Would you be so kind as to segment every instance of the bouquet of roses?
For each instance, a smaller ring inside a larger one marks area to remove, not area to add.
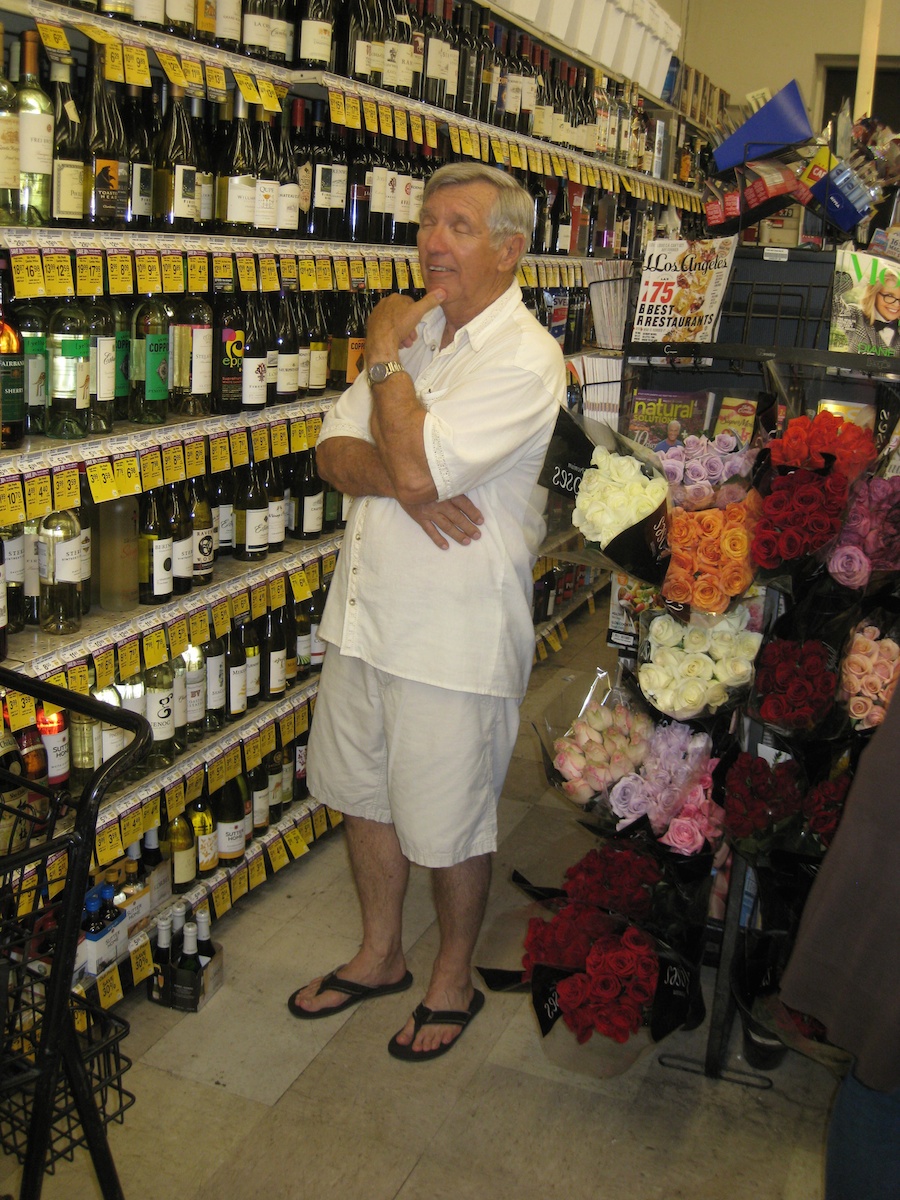
[[[848,515],[842,527],[837,544],[828,556],[827,563],[828,571],[836,581],[849,588],[860,589],[868,587],[874,573],[900,571],[900,475],[889,479],[875,478],[860,481],[854,492]]]
[[[849,772],[844,772],[835,778],[823,780],[810,788],[803,799],[801,809],[805,824],[804,829],[817,837],[825,849],[830,845],[839,823],[852,778]]]
[[[673,603],[688,604],[701,611],[713,613],[723,612],[734,598],[742,594],[753,582],[754,570],[750,555],[751,539],[763,505],[759,493],[751,489],[742,501],[729,503],[724,509],[714,508],[699,512],[691,512],[676,507],[670,515],[668,533],[671,556],[661,595]]]
[[[890,633],[890,617],[886,622],[876,614],[871,614],[851,634],[840,665],[838,700],[848,711],[852,727],[857,730],[869,730],[882,723],[900,676],[900,645],[894,637],[886,636],[882,631],[887,626]]]
[[[564,737],[555,738],[553,765],[563,779],[561,787],[566,796],[576,804],[587,806],[598,794],[605,793],[614,782],[635,769],[643,761],[654,724],[647,714],[621,701],[603,705],[592,695]]]
[[[687,626],[664,613],[650,622],[646,638],[640,649],[641,663],[638,669],[638,681],[642,693],[658,710],[680,721],[716,711],[748,688],[753,679],[753,664],[762,639],[760,634],[748,630],[749,611],[739,604],[732,612],[717,618],[707,618],[695,613]]]
[[[572,522],[588,542],[598,542],[604,551],[617,536],[654,514],[667,498],[667,484],[662,476],[648,474],[645,465],[630,455],[610,453],[606,448],[597,445],[591,459],[591,467],[584,472],[577,492]]]
[[[837,674],[829,668],[829,650],[823,641],[813,638],[801,641],[775,636],[761,649],[757,662],[754,692],[750,706],[752,713],[761,721],[787,733],[810,732],[820,727],[833,708],[837,683]]]
[[[663,472],[670,486],[670,495],[673,503],[690,512],[724,506],[742,497],[750,487],[749,478],[757,453],[755,449],[741,448],[735,435],[727,431],[710,440],[704,435],[690,435],[685,438],[683,446],[674,446],[659,454]],[[732,486],[726,491],[721,487],[730,481]],[[724,502],[720,501],[720,493],[725,497]]]
[[[789,823],[797,823],[805,791],[799,766],[793,758],[783,759],[773,765],[765,758],[741,750],[727,771],[724,786],[724,827],[726,838],[752,862]]]
[[[591,850],[577,863],[567,869],[563,889],[571,902],[590,904],[633,920],[639,920],[649,914],[652,906],[653,890],[663,879],[658,862],[650,852],[636,843],[622,842],[609,842]]]
[[[556,992],[563,1020],[580,1044],[587,1042],[595,1032],[623,1044],[646,1023],[656,991],[659,972],[659,959],[654,938],[631,924],[618,932],[611,932],[597,939],[588,953],[583,970],[559,981]]]
[[[804,467],[817,471],[825,467],[830,459],[834,460],[836,470],[851,483],[869,466],[874,462],[877,455],[874,436],[870,429],[863,428],[824,409],[814,417],[800,416],[789,421],[781,437],[769,443],[772,465],[779,466]]]
[[[762,501],[762,512],[754,528],[751,544],[751,558],[756,565],[767,570],[780,569],[821,550],[836,538],[841,527],[841,515],[847,502],[848,486],[846,476],[836,469],[827,475],[818,475],[807,469],[797,469],[787,474],[777,475],[772,479],[770,494]]]

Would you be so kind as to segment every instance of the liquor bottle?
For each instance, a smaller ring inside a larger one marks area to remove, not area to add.
[[[17,93],[17,104],[19,119],[19,224],[27,226],[41,226],[49,223],[51,216],[54,126],[52,100],[41,88],[38,67],[39,36],[36,30],[26,30],[21,37],[22,54]]]
[[[62,788],[69,784],[71,770],[70,725],[67,710],[48,711],[39,703],[36,707],[35,723],[47,756],[47,780],[49,787]]]
[[[294,40],[296,15],[294,0],[271,0],[271,20],[268,53],[268,61],[276,65],[292,67],[294,60]]]
[[[195,27],[195,17],[193,0],[165,0],[165,26],[168,33],[190,40],[194,39]]]
[[[218,49],[234,52],[239,51],[241,35],[241,7],[240,0],[216,0],[215,13],[214,42]]]
[[[83,218],[85,223],[93,228],[110,229],[119,228],[119,194],[128,181],[127,170],[126,147],[119,143],[117,123],[112,119],[112,106],[106,91],[103,63],[103,48],[95,42],[91,45],[91,77],[85,115],[83,201]]]
[[[221,234],[246,235],[252,231],[255,216],[256,194],[256,158],[253,140],[248,118],[249,108],[243,95],[238,88],[234,94],[234,114],[231,123],[228,143],[216,171],[216,223]]]
[[[278,400],[278,373],[279,357],[278,332],[275,314],[271,301],[271,293],[258,293],[258,310],[263,331],[266,350],[266,405],[274,405]]]
[[[3,65],[3,26],[0,24],[0,223],[7,225],[16,225],[19,219],[19,121],[15,87],[5,75]]]
[[[0,529],[0,542],[2,542],[5,572],[8,633],[13,634],[21,631],[25,626],[24,567],[24,524],[16,523]]]
[[[324,611],[325,599],[325,592],[324,583],[319,572],[315,572],[311,581],[311,587],[314,582],[309,612],[310,620],[310,666],[312,671],[320,671],[322,667],[326,650],[326,645],[319,636],[319,629]]]
[[[307,325],[309,333],[309,375],[308,390],[310,394],[318,394],[326,389],[328,382],[328,336],[317,291],[304,293],[308,320]]]
[[[294,785],[292,791],[293,800],[303,800],[308,794],[308,788],[306,776],[306,767],[309,731],[309,713],[308,706],[305,702],[295,710],[295,744]]]
[[[82,569],[81,528],[73,511],[53,511],[39,522],[37,543],[40,596],[39,607],[39,624],[45,632],[59,634],[78,632],[81,625],[81,589]]]
[[[556,194],[550,212],[550,220],[551,232],[549,249],[552,254],[567,255],[570,251],[572,231],[572,214],[569,199],[568,182],[562,178],[558,181]]]
[[[195,915],[195,921],[197,928],[197,951],[201,968],[205,968],[215,955],[215,948],[210,937],[210,915],[208,909],[200,908]]]
[[[172,765],[175,759],[174,672],[170,661],[166,660],[151,667],[145,667],[144,673],[146,716],[151,728],[153,740],[144,764],[148,771],[159,770]]]
[[[269,827],[269,796],[268,775],[264,763],[260,762],[256,766],[246,773],[251,796],[252,818],[252,830],[253,836],[260,837]]]
[[[223,639],[213,634],[202,647],[205,665],[206,689],[206,707],[204,727],[206,733],[216,732],[223,728],[225,723],[225,702],[226,698],[225,677],[225,645]]]
[[[205,657],[202,647],[190,644],[182,656],[185,663],[185,673],[187,712],[187,741],[191,743],[201,740],[205,734],[206,698],[206,668]]]
[[[271,30],[271,8],[269,0],[243,0],[242,9],[242,19],[241,48],[244,54],[267,62]]]
[[[235,473],[234,523],[234,556],[238,561],[247,562],[261,561],[266,557],[268,550],[268,497],[261,480],[258,466],[251,453],[250,461]]]
[[[153,224],[157,230],[173,233],[195,233],[199,220],[199,200],[196,184],[197,163],[191,122],[184,105],[184,88],[171,84],[169,88],[168,104],[161,133],[154,147],[153,182]]]
[[[115,322],[109,305],[101,297],[91,297],[84,302],[84,306],[90,343],[89,374],[89,401],[88,430],[90,434],[103,434],[112,432],[114,416],[116,381],[116,351]]]
[[[24,528],[24,605],[26,626],[37,627],[40,623],[40,586],[38,540],[40,518],[26,519]]]
[[[22,337],[23,349],[25,408],[25,434],[44,434],[48,399],[48,380],[49,366],[47,340],[48,315],[45,307],[40,301],[25,301],[14,304],[15,322]],[[0,117],[0,137],[2,137],[2,117]]]
[[[231,779],[214,792],[210,793],[210,803],[217,822],[218,848],[220,865],[231,866],[240,863],[244,858],[246,843],[244,826],[245,816],[244,800],[236,780]]]
[[[79,464],[79,485],[80,503],[73,511],[79,523],[81,534],[80,542],[81,550],[81,613],[84,617],[90,612],[92,597],[93,551],[93,537],[97,524],[96,507],[88,484],[85,465]],[[96,586],[99,593],[99,579]]]
[[[260,692],[260,684],[261,664],[259,639],[253,622],[247,617],[235,621],[235,631],[239,640],[246,659],[246,692],[248,709],[256,707],[259,702]]]
[[[332,63],[332,48],[335,17],[335,0],[305,0],[300,6],[299,22],[300,30],[295,66],[302,69],[321,70],[329,70]]]
[[[291,104],[291,116],[290,145],[294,172],[298,185],[298,232],[304,234],[307,230],[312,199],[313,181],[313,167],[311,146],[305,126],[306,112],[306,100],[296,97]]]
[[[276,328],[277,346],[277,364],[276,401],[281,404],[295,402],[298,398],[299,356],[299,337],[295,319],[295,310],[291,294],[282,289],[279,300]]]
[[[125,225],[129,230],[146,231],[151,228],[153,215],[153,168],[148,133],[148,127],[143,108],[143,90],[140,86],[128,84],[126,88],[126,96],[122,117],[127,159],[130,163],[130,182],[125,208]]]
[[[204,784],[200,794],[185,807],[193,829],[198,859],[198,878],[205,878],[215,873],[219,865],[217,824],[210,804],[205,777]]]
[[[164,488],[155,488],[141,494],[139,503],[138,554],[138,578],[139,604],[154,605],[168,602],[173,596],[173,527],[171,515],[166,503]]]
[[[320,418],[315,417],[306,419],[308,451],[303,460],[299,494],[300,504],[295,533],[300,540],[311,541],[321,537],[324,514],[324,485],[317,471],[315,455],[315,446],[321,422]]]
[[[23,441],[25,428],[25,363],[22,337],[12,310],[8,273],[8,253],[4,247],[0,252],[0,414],[2,418],[2,445],[4,449],[19,447]]]
[[[306,237],[322,239],[328,237],[331,215],[331,178],[332,150],[327,136],[326,123],[326,111],[324,102],[313,101],[312,118],[313,133],[309,145],[310,162],[312,170],[312,191],[307,222]]]
[[[51,85],[54,109],[53,160],[53,178],[51,215],[54,225],[79,225],[83,218],[84,150],[84,125],[80,118],[72,96],[71,85],[72,58],[51,62]],[[0,197],[2,197],[2,183],[0,183]],[[4,205],[0,198],[0,208]]]
[[[229,258],[227,279],[214,278],[213,329],[213,377],[211,405],[216,415],[232,415],[241,411],[242,397],[242,373],[246,325],[244,305],[235,292],[231,264]]]
[[[276,616],[274,610],[270,609],[255,622],[260,646],[260,700],[265,701],[274,700],[283,695],[286,689],[285,672],[286,642],[282,623]]]
[[[297,672],[297,681],[302,682],[310,676],[311,642],[310,599],[295,601],[294,610],[296,637]]]
[[[284,477],[280,459],[270,455],[260,466],[263,484],[268,500],[268,553],[280,552],[284,548],[285,532],[285,496]]]
[[[190,289],[174,306],[169,332],[168,358],[169,364],[169,400],[173,413],[191,417],[208,415],[210,411],[213,382],[213,311],[202,295]]]
[[[138,501],[136,496],[125,496],[103,503],[97,509],[100,550],[100,608],[110,612],[128,611],[138,603]]]
[[[106,922],[100,913],[101,901],[100,896],[92,895],[86,898],[84,909],[85,914],[80,927],[86,934],[99,935],[106,927]]]
[[[261,104],[256,108],[255,133],[256,179],[255,187],[254,230],[263,235],[273,235],[277,227],[279,191],[279,167],[272,132],[271,114],[267,113]]]
[[[446,44],[443,37],[443,20],[436,13],[436,0],[425,0],[425,12],[423,22],[426,37],[425,58],[425,70],[423,84],[422,99],[427,103],[444,108],[446,95]]]
[[[76,440],[87,436],[90,407],[90,338],[85,310],[77,301],[70,300],[57,306],[51,315],[48,328],[49,396],[46,428],[47,436],[65,440]]]
[[[233,624],[226,637],[225,672],[226,697],[225,714],[227,722],[235,720],[247,711],[247,659],[240,636]]]
[[[191,921],[184,924],[182,949],[177,962],[177,970],[199,975],[202,969],[197,942],[197,926],[195,922]]]
[[[165,488],[165,501],[171,523],[173,540],[172,549],[172,579],[174,595],[184,595],[190,592],[193,580],[193,531],[190,511],[183,483],[174,481]]]
[[[232,556],[234,547],[233,507],[234,493],[234,477],[231,471],[214,473],[210,477],[210,501],[214,512],[218,509],[218,524],[214,526],[215,558]]]
[[[276,158],[278,189],[278,198],[276,218],[276,230],[279,237],[296,237],[299,229],[300,207],[300,185],[295,167],[288,110],[286,107],[277,126],[278,143],[276,149]]]
[[[182,894],[191,889],[197,876],[197,852],[192,824],[184,811],[168,821],[161,845],[164,856],[170,858],[172,891],[177,894]]]
[[[213,518],[205,479],[201,476],[194,476],[188,479],[185,486],[188,512],[192,530],[192,582],[194,587],[203,586],[211,582],[213,574],[214,549],[213,530]]]
[[[169,314],[165,304],[154,296],[147,296],[136,304],[132,315],[129,406],[131,419],[142,424],[163,424],[168,416],[169,378]]]

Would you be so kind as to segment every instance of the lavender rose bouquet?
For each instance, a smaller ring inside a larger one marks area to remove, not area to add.
[[[900,570],[900,475],[889,479],[875,478],[860,481],[854,492],[849,511],[838,541],[827,558],[827,570],[837,582],[852,589],[863,590],[869,585],[875,572],[879,576]]]
[[[684,446],[674,446],[659,454],[661,469],[669,484],[673,504],[690,512],[715,507],[724,508],[728,504],[742,500],[750,486],[749,476],[757,454],[756,449],[742,448],[733,433],[722,433],[710,440],[704,435],[690,435],[684,439]]]

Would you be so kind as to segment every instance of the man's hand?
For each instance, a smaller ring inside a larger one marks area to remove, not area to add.
[[[447,537],[461,545],[468,545],[481,536],[478,526],[483,524],[483,515],[465,494],[443,501],[436,500],[415,505],[402,505],[407,514],[418,524],[440,550],[450,549]]]
[[[393,293],[381,300],[373,310],[367,323],[366,340],[366,358],[368,362],[380,362],[396,358],[399,348],[411,346],[415,340],[416,327],[428,312],[438,307],[446,297],[446,293],[439,288],[417,301],[408,296]]]

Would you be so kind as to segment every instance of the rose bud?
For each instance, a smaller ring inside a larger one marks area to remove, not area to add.
[[[586,763],[585,755],[576,747],[564,750],[557,754],[554,760],[554,766],[567,781],[576,780],[580,778]]]
[[[590,802],[594,797],[594,790],[586,783],[581,778],[576,780],[568,781],[562,785],[562,789],[568,798],[575,803],[583,806]]]
[[[578,745],[583,748],[591,741],[602,741],[601,734],[590,726],[585,720],[578,720],[573,723],[571,736]]]
[[[594,730],[603,731],[609,728],[613,722],[613,716],[609,709],[592,701],[588,708],[584,714],[584,719]]]
[[[588,763],[585,768],[582,778],[584,782],[593,788],[597,792],[604,791],[613,783],[613,777],[609,768],[606,766]]]

